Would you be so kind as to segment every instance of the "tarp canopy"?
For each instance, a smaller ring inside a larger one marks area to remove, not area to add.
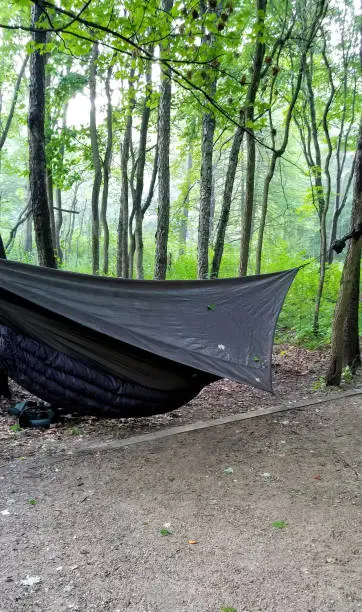
[[[138,281],[86,275],[0,260],[0,321],[64,353],[84,359],[121,378],[157,389],[181,389],[186,387],[193,378],[201,377],[206,373],[216,377],[225,377],[271,391],[271,357],[276,322],[288,289],[296,274],[296,269],[265,275],[240,278],[196,281]]]

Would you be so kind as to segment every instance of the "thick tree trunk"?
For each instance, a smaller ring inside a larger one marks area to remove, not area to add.
[[[211,198],[212,192],[212,170],[213,142],[215,127],[215,118],[210,112],[203,115],[202,128],[202,140],[200,190],[199,221],[198,228],[198,278],[203,279],[208,278],[208,254],[210,231]]]
[[[92,154],[94,171],[94,175],[91,200],[92,218],[92,270],[93,274],[99,274],[99,202],[102,179],[102,172],[101,161],[99,151],[97,130],[96,117],[96,83],[97,67],[96,63],[99,56],[98,43],[93,43],[89,77],[90,103],[90,131]]]
[[[29,133],[29,160],[30,196],[38,257],[40,265],[51,267],[56,267],[56,263],[53,250],[49,211],[48,207],[46,183],[46,165],[44,124],[45,112],[45,56],[42,49],[36,49],[30,56],[29,101],[28,127]],[[36,27],[37,22],[41,19],[43,13],[39,5],[32,5],[32,27]],[[39,30],[33,34],[33,39],[36,44],[44,45],[46,41],[46,33]]]
[[[106,120],[107,126],[107,142],[103,165],[103,187],[100,218],[103,232],[103,266],[102,270],[104,275],[108,275],[109,265],[109,229],[107,219],[108,196],[109,190],[109,181],[111,164],[113,141],[113,111],[112,104],[110,83],[112,75],[112,69],[111,65],[108,69],[105,84],[105,88],[107,100],[107,116]]]
[[[211,278],[218,278],[223,253],[226,230],[228,224],[230,212],[233,190],[238,162],[240,149],[242,143],[244,132],[241,127],[237,127],[233,137],[233,141],[230,153],[229,160],[225,182],[222,206],[217,228],[216,241],[215,239],[214,253],[211,270]]]
[[[332,333],[331,355],[326,377],[327,385],[340,385],[341,375],[344,363],[348,365],[354,370],[361,363],[360,354],[358,323],[358,311],[361,251],[362,238],[360,234],[359,237],[350,239],[343,272],[339,296],[335,311]],[[361,120],[356,159],[354,191],[352,210],[352,229],[360,228],[362,223],[362,120]]]
[[[247,129],[246,139],[247,153],[246,180],[246,188],[244,212],[242,223],[239,275],[243,276],[247,274],[249,256],[251,232],[253,214],[254,200],[255,167],[256,153],[254,131],[252,125],[254,118],[254,106],[260,81],[260,76],[265,52],[264,33],[264,25],[267,0],[257,0],[257,18],[258,34],[255,47],[252,74],[247,96],[245,113],[244,118]]]
[[[170,202],[170,172],[169,161],[170,139],[171,94],[171,82],[169,70],[164,67],[161,79],[158,124],[158,200],[155,262],[154,273],[154,278],[158,280],[163,280],[166,278],[167,265],[167,251],[169,228]],[[171,11],[173,4],[173,0],[161,0],[161,8],[166,14]],[[165,50],[161,47],[161,56]]]
[[[7,373],[5,369],[1,368],[0,369],[0,397],[2,396],[8,398],[10,398],[10,392]],[[4,245],[1,234],[0,235],[0,258],[2,259],[6,259],[6,254]]]

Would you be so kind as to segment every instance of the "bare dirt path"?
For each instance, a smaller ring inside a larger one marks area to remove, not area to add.
[[[119,450],[72,454],[80,444],[78,436],[68,439],[64,455],[1,460],[0,472],[0,610],[4,612],[62,612],[68,610],[107,612],[218,612],[224,608],[237,611],[356,612],[362,609],[361,569],[362,565],[362,402],[361,395],[327,402],[320,406],[280,413],[130,446]],[[87,438],[80,442],[86,451]]]

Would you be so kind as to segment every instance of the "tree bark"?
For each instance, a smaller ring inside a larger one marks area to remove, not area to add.
[[[9,386],[8,380],[8,376],[6,370],[2,368],[0,368],[0,397],[2,396],[8,398],[11,396]],[[2,259],[6,259],[6,254],[3,241],[0,233],[0,258]]]
[[[30,196],[38,257],[40,265],[51,267],[56,267],[56,263],[53,250],[49,211],[48,206],[46,183],[46,165],[44,124],[45,112],[45,56],[41,49],[36,49],[30,56],[29,103],[28,125],[29,135],[29,164],[30,186]],[[43,14],[41,8],[37,5],[32,5],[32,27],[36,27]],[[45,45],[46,41],[46,33],[39,30],[33,33],[33,39],[36,44]]]
[[[170,139],[171,97],[171,81],[169,69],[164,66],[162,70],[160,93],[158,125],[158,200],[155,261],[154,274],[155,280],[165,280],[167,269],[167,251],[169,228],[170,204],[170,172],[169,161]],[[161,8],[166,14],[171,11],[173,4],[173,0],[161,0]],[[166,45],[161,45],[160,56],[165,55],[165,51]]]
[[[1,234],[0,235],[0,258],[2,259],[6,259],[6,253],[3,241]]]
[[[97,67],[96,63],[99,55],[98,43],[93,43],[89,77],[90,101],[90,131],[92,154],[94,171],[94,175],[91,200],[92,218],[92,270],[93,274],[99,274],[99,202],[102,179],[102,173],[101,160],[99,152],[96,116],[96,83]]]
[[[182,211],[182,215],[180,224],[179,235],[179,256],[183,255],[185,251],[187,240],[188,221],[189,209],[189,196],[191,188],[191,174],[193,162],[193,154],[192,143],[190,143],[187,155],[186,169],[187,185],[187,191],[185,199],[183,203]]]
[[[338,300],[336,306],[332,331],[331,355],[326,377],[326,385],[340,385],[341,376],[344,363],[350,366],[353,372],[361,362],[359,341],[358,320],[359,289],[361,249],[362,236],[350,240],[344,267]],[[354,190],[351,225],[353,229],[360,228],[362,223],[362,121],[361,119],[356,159]]]
[[[107,219],[108,196],[109,190],[109,181],[112,155],[113,139],[113,113],[111,93],[110,83],[112,75],[112,66],[110,66],[107,72],[107,76],[105,82],[105,88],[107,100],[107,115],[106,119],[107,131],[107,142],[103,165],[103,187],[100,218],[103,231],[103,274],[107,276],[109,269],[109,229]]]
[[[149,61],[146,66],[145,78],[146,84],[146,91],[144,101],[141,122],[137,160],[136,179],[136,183],[133,195],[133,208],[135,221],[134,242],[134,246],[136,258],[136,275],[138,279],[144,279],[143,258],[143,244],[142,227],[143,223],[142,206],[142,202],[144,183],[144,178],[146,158],[147,137],[151,110],[150,105],[150,101],[152,93],[152,65]],[[153,52],[151,47],[148,52]]]
[[[129,262],[128,241],[129,219],[129,187],[128,166],[131,148],[132,130],[132,125],[133,121],[132,116],[135,103],[134,92],[134,70],[132,69],[130,73],[129,86],[129,98],[128,113],[121,152],[121,186],[120,207],[118,229],[117,258],[117,276],[125,278],[129,278]]]
[[[31,253],[33,248],[32,233],[32,217],[30,213],[26,220],[25,225],[24,247],[25,254],[26,253]]]
[[[28,54],[24,60],[20,69],[19,75],[18,76],[14,88],[13,96],[8,116],[3,130],[0,136],[0,152],[3,148],[5,143],[10,129],[14,114],[17,100],[20,89],[21,83],[29,58]]]
[[[234,134],[233,141],[230,153],[224,188],[222,206],[220,216],[218,223],[214,249],[214,253],[211,270],[211,278],[218,278],[223,253],[226,230],[229,220],[231,204],[236,172],[238,163],[240,148],[242,143],[244,132],[241,127],[237,127]]]
[[[212,192],[212,175],[213,141],[216,122],[212,112],[203,114],[202,127],[201,169],[200,186],[199,222],[198,227],[198,278],[203,279],[208,278],[208,254],[210,231],[211,198]],[[212,93],[214,95],[216,88],[216,82]]]
[[[252,126],[254,119],[254,106],[259,85],[262,66],[265,52],[264,33],[264,25],[267,0],[257,0],[257,20],[258,32],[254,55],[252,73],[248,91],[244,116],[246,131],[247,161],[246,170],[246,188],[244,212],[242,223],[239,275],[243,276],[247,274],[249,256],[251,232],[254,202],[254,192],[255,170],[256,150],[255,145],[254,130]]]

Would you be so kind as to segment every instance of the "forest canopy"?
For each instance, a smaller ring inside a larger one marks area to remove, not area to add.
[[[7,258],[83,272],[134,278],[177,279],[210,278],[265,273],[306,264],[296,279],[280,318],[279,333],[313,345],[329,342],[334,308],[337,300],[345,252],[337,254],[331,245],[350,230],[361,110],[359,39],[359,20],[353,1],[321,0],[200,0],[136,0],[114,3],[100,0],[51,2],[20,0],[0,3],[0,234]]]

